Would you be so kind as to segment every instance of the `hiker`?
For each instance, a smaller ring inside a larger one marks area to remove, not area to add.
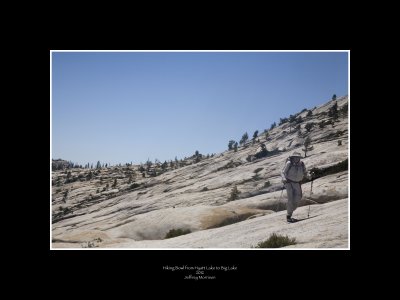
[[[296,220],[292,218],[292,215],[302,197],[302,191],[300,182],[302,181],[304,177],[307,177],[306,168],[304,164],[301,160],[301,154],[298,152],[293,152],[286,162],[285,166],[282,171],[281,176],[286,189],[288,198],[287,209],[287,221],[291,223],[295,222]]]

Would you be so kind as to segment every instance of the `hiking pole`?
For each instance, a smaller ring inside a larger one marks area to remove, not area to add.
[[[313,183],[314,178],[314,174],[312,172],[311,175],[311,179],[312,177],[311,184],[310,195],[309,197],[311,198]],[[308,213],[308,217],[309,219],[310,211],[311,203],[310,205],[309,203]]]
[[[283,193],[283,192],[285,185],[283,185],[282,188],[280,196],[277,204],[276,210],[277,212],[280,205],[280,203]]]

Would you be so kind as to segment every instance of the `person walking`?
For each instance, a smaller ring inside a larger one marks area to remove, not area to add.
[[[292,223],[297,220],[291,217],[293,213],[296,209],[302,197],[302,191],[300,182],[302,181],[304,177],[307,177],[307,173],[306,168],[303,161],[301,161],[301,154],[298,152],[293,152],[291,156],[287,160],[283,169],[282,168],[281,177],[286,189],[288,198],[287,207],[287,222]]]

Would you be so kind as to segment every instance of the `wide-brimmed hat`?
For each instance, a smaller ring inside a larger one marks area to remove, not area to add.
[[[300,153],[295,151],[295,153],[294,151],[290,157],[300,157],[301,158],[302,157]]]

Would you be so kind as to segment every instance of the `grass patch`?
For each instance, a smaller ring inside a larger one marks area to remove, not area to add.
[[[268,239],[259,243],[258,244],[255,248],[279,248],[291,245],[293,245],[297,244],[296,239],[294,238],[290,238],[286,235],[287,236],[279,235],[273,233]]]
[[[167,239],[191,233],[192,232],[188,229],[172,229],[166,234],[165,239]]]

